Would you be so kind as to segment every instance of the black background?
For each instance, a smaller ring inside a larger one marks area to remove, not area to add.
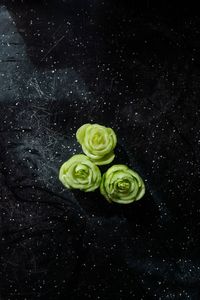
[[[0,300],[66,299],[200,299],[199,280],[200,275],[199,234],[199,177],[200,113],[199,101],[200,91],[200,18],[195,7],[165,2],[156,5],[148,0],[142,5],[132,1],[67,0],[47,1],[2,1],[0,8],[0,180],[1,187],[0,214]],[[145,180],[147,191],[142,200],[127,206],[110,205],[98,192],[87,194],[65,190],[57,178],[60,165],[75,153],[82,152],[75,139],[76,128],[87,122],[95,122],[112,127],[116,131],[118,138],[115,162],[126,164],[138,171]]]

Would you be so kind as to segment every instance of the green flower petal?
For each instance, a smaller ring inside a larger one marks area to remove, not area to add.
[[[64,186],[70,189],[78,189],[82,190],[86,192],[93,191],[99,187],[101,179],[101,174],[99,169],[93,162],[92,163],[88,157],[82,154],[78,154],[80,155],[75,155],[72,157],[61,166],[59,174],[59,178],[61,182],[62,182]]]
[[[100,191],[103,196],[107,199],[107,201],[111,203],[112,202],[109,197],[108,194],[109,196],[108,191],[107,193],[105,186],[106,188],[105,183],[105,174],[103,174],[101,181],[100,187]]]
[[[145,187],[144,183],[142,179],[137,172],[130,169],[124,165],[114,165],[108,169],[106,173],[103,174],[100,186],[100,191],[103,196],[110,202],[114,202],[122,204],[128,204],[138,200],[142,198],[145,193]]]
[[[115,156],[114,152],[110,152],[110,153],[104,156],[99,159],[96,159],[92,161],[97,165],[105,165],[110,163],[114,160]]]
[[[84,125],[80,127],[77,131],[76,135],[77,141],[81,144],[83,152],[97,165],[103,165],[108,164],[113,161],[113,160],[115,156],[113,151],[116,146],[117,140],[117,138],[115,132],[110,128],[97,124],[84,124]]]
[[[88,127],[88,126],[92,126],[89,124],[85,124],[83,125],[77,130],[76,135],[77,141],[81,144],[83,143],[85,135],[85,132]]]

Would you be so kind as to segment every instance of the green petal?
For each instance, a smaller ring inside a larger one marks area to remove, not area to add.
[[[124,172],[129,168],[125,165],[121,164],[117,164],[112,166],[107,170],[106,175],[106,176],[110,176],[108,175],[115,173],[113,172],[120,171]]]
[[[114,160],[115,156],[116,155],[112,152],[110,152],[110,153],[99,159],[96,159],[92,161],[97,165],[105,165],[110,163]]]
[[[145,192],[145,186],[143,182],[142,181],[142,186],[141,186],[139,194],[137,196],[136,200],[139,200],[144,196]]]
[[[77,141],[81,144],[84,142],[85,134],[86,129],[90,126],[92,125],[88,123],[83,125],[77,130],[76,135]]]
[[[111,203],[113,201],[111,201],[107,192],[105,188],[105,175],[104,173],[101,179],[100,190],[101,194],[105,197],[107,201]]]
[[[114,149],[117,143],[117,137],[114,131],[112,130],[114,129],[108,128],[107,129],[107,130],[109,133],[113,141],[113,149]]]

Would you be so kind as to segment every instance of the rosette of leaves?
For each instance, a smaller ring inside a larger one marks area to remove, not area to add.
[[[125,165],[113,165],[103,174],[100,186],[100,191],[103,196],[110,202],[114,202],[122,204],[128,204],[132,202],[136,201],[142,198],[145,192],[145,186],[143,181],[139,174],[133,170],[132,170]]]
[[[114,151],[113,151],[116,145],[117,141],[116,135],[113,129],[97,124],[85,124],[79,128],[76,133],[76,137],[78,142],[81,144],[83,152],[97,165],[104,165],[108,164],[112,162],[115,156]]]
[[[98,167],[86,156],[82,154],[78,154],[73,156],[61,166],[59,173],[59,178],[60,180],[66,188],[73,189],[78,189],[87,192],[89,192],[93,191],[99,187],[101,180],[101,173]]]

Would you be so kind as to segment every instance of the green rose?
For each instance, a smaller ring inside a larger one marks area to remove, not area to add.
[[[103,174],[100,186],[100,191],[103,196],[110,202],[114,202],[122,204],[127,204],[142,198],[145,192],[145,186],[143,181],[141,177],[134,171],[128,168],[127,166],[118,164],[120,165],[114,165],[111,167]]]
[[[64,186],[70,189],[79,189],[84,191],[87,192],[93,191],[99,187],[101,179],[101,174],[99,169],[93,162],[92,163],[88,157],[82,154],[78,154],[80,155],[75,155],[72,157],[61,166],[59,174],[59,178],[61,182],[62,182]]]
[[[113,161],[115,155],[113,151],[116,145],[117,141],[117,139],[114,131],[110,128],[97,124],[85,124],[79,128],[76,133],[76,137],[78,141],[81,145],[84,153],[97,165],[103,165],[108,164]]]

